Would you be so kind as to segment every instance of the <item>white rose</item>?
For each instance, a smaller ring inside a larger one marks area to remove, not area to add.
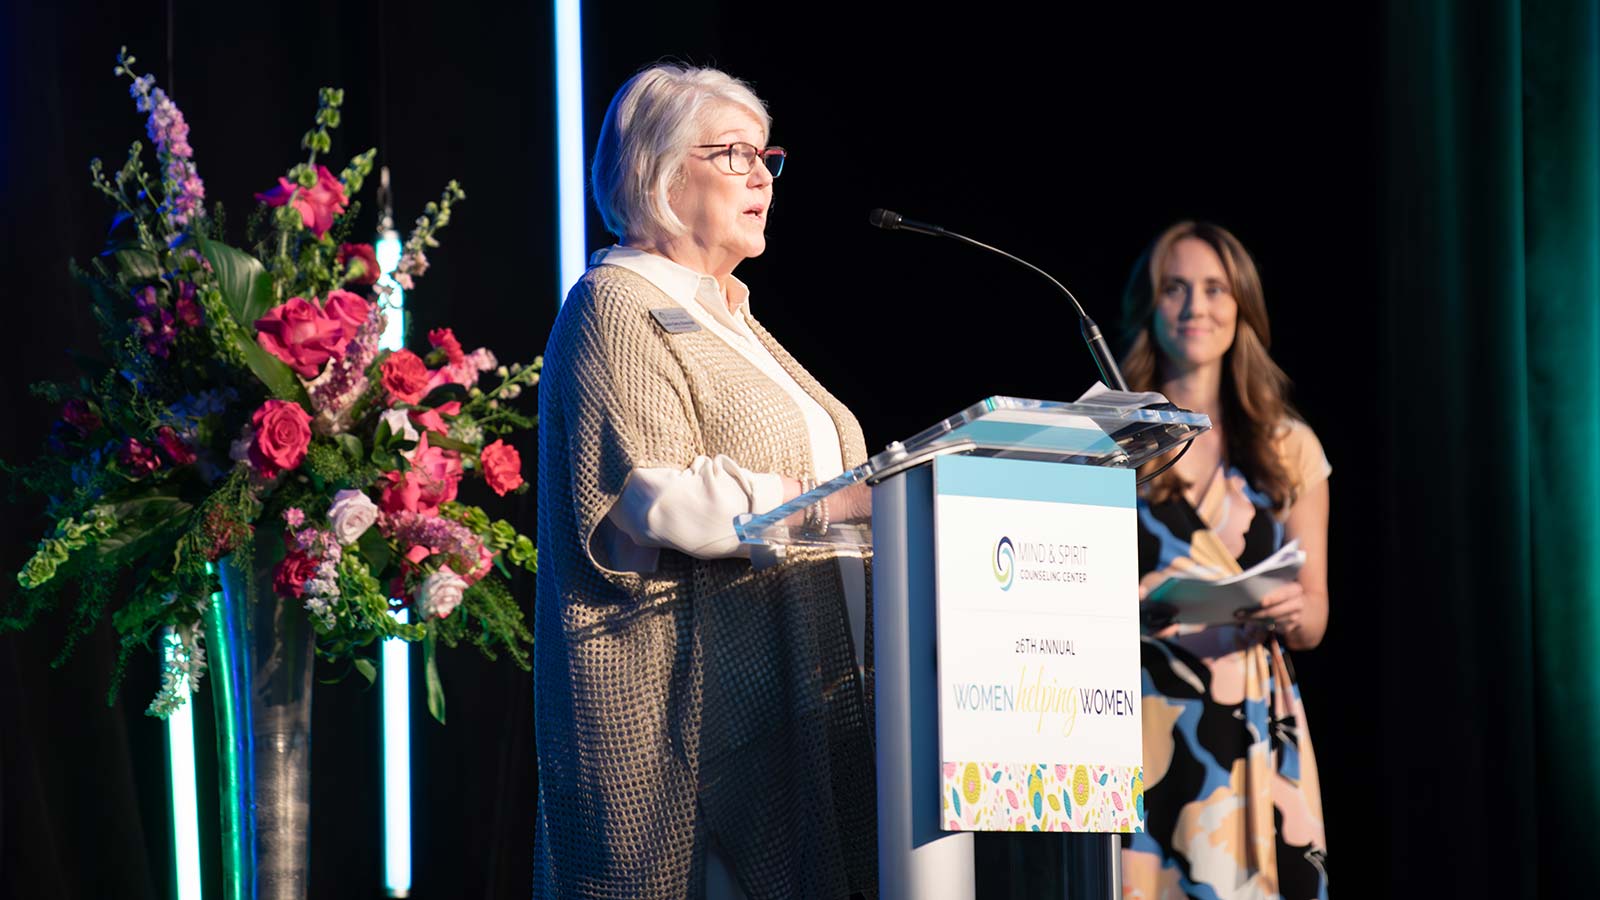
[[[390,409],[381,414],[380,421],[388,423],[391,435],[402,435],[406,440],[417,440],[419,435],[412,423],[408,411],[396,409]]]
[[[351,546],[375,523],[379,509],[363,491],[348,489],[337,492],[328,513],[334,535],[341,546]]]
[[[419,601],[425,617],[447,618],[462,601],[464,592],[468,586],[466,581],[456,574],[447,566],[441,566],[440,570],[428,576],[421,586],[419,593]]]

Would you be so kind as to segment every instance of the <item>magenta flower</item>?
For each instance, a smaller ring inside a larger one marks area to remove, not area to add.
[[[156,431],[155,440],[162,450],[176,466],[183,466],[195,462],[197,458],[197,454],[177,433],[171,426],[162,426]]]
[[[153,447],[148,446],[133,438],[128,438],[123,446],[118,452],[118,460],[134,477],[142,477],[156,471],[160,466],[160,461]]]
[[[343,323],[330,317],[314,303],[300,297],[295,297],[269,311],[255,322],[257,342],[264,349],[287,364],[303,378],[314,378],[327,360],[344,356],[347,341]]]
[[[323,304],[323,309],[328,318],[341,324],[343,332],[343,340],[347,342],[356,338],[369,317],[370,305],[367,301],[352,292],[336,289],[329,292]]]
[[[342,276],[351,269],[350,262],[359,260],[361,264],[361,274],[352,274],[344,283],[359,286],[369,286],[375,283],[379,277],[380,273],[373,246],[365,243],[343,243],[337,252],[335,262],[336,270]]]
[[[182,282],[179,287],[178,296],[175,303],[177,321],[190,328],[198,327],[202,322],[202,311],[195,299],[195,286],[190,282]]]
[[[76,398],[67,401],[63,406],[62,413],[62,420],[77,431],[80,436],[85,436],[101,426],[101,419],[94,411],[85,400]]]
[[[256,199],[272,207],[279,207],[291,203],[300,214],[304,225],[320,240],[330,230],[336,217],[344,213],[348,203],[343,184],[325,166],[317,165],[317,184],[310,188],[304,188],[282,177],[278,178],[278,186],[265,192],[255,194]]]

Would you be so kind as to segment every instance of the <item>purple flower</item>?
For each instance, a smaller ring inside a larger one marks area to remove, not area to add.
[[[135,331],[142,337],[146,350],[154,356],[164,359],[169,356],[171,345],[176,338],[175,321],[171,313],[163,309],[157,309],[152,314],[134,320]]]
[[[149,114],[147,131],[163,162],[163,202],[161,210],[174,230],[178,230],[203,213],[204,185],[192,161],[193,150],[188,141],[189,127],[181,111],[163,90],[156,87],[153,76],[146,75],[135,78],[130,89],[138,110]]]
[[[344,356],[334,361],[310,387],[310,397],[313,409],[336,421],[369,387],[364,372],[378,353],[378,345],[385,325],[385,315],[379,303],[371,303],[366,318],[345,347]]]

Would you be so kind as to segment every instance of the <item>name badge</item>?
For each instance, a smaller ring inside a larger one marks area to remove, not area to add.
[[[689,312],[680,307],[650,309],[650,313],[666,332],[673,334],[698,331],[702,328]]]

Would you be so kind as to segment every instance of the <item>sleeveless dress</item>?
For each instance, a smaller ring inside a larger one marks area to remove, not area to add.
[[[1317,766],[1294,671],[1281,636],[1256,624],[1190,628],[1171,638],[1142,638],[1142,701],[1147,831],[1123,839],[1123,897],[1128,900],[1327,897],[1326,845]],[[1138,508],[1141,574],[1212,563],[1224,552],[1246,570],[1275,552],[1286,541],[1282,514],[1233,467],[1218,468],[1196,505],[1180,494],[1153,506],[1141,498]],[[1294,420],[1281,431],[1280,452],[1297,496],[1332,473],[1314,433]]]

